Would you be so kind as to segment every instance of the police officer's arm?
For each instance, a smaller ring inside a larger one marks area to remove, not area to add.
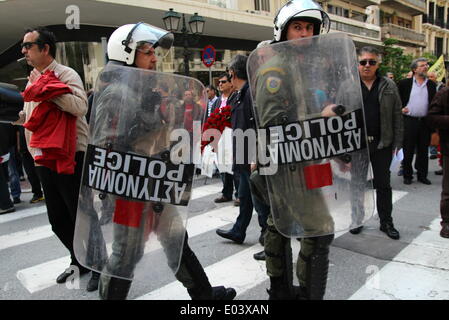
[[[281,124],[285,122],[296,120],[289,117],[296,109],[295,103],[291,97],[289,90],[292,90],[291,84],[288,80],[287,74],[282,68],[269,68],[259,71],[256,87],[256,104],[258,107],[258,118],[260,127],[264,127],[271,125]]]

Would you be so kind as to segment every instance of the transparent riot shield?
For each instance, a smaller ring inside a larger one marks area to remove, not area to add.
[[[206,92],[200,82],[188,77],[108,64],[100,74],[97,80],[89,125],[89,143],[85,158],[78,207],[74,245],[76,256],[82,265],[104,274],[125,279],[161,278],[164,272],[175,273],[179,266],[186,231],[187,211],[193,180],[192,148],[193,122],[201,119]]]
[[[371,217],[374,211],[374,193],[368,182],[372,176],[367,148],[361,89],[354,44],[346,34],[334,34],[325,35],[279,43],[253,51],[248,60],[248,73],[258,131],[258,160],[260,174],[265,176],[271,209],[276,227],[284,235],[290,237],[308,237],[324,235],[355,228]]]

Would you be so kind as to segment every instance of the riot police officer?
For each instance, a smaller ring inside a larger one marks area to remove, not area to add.
[[[139,154],[163,159],[162,155],[169,142],[170,130],[175,127],[174,114],[168,116],[169,110],[165,110],[163,117],[159,108],[161,100],[157,90],[145,86],[156,86],[156,78],[153,84],[147,84],[151,77],[144,77],[149,73],[135,69],[155,70],[159,57],[166,53],[173,43],[173,34],[148,24],[140,22],[136,24],[128,24],[120,27],[113,32],[109,39],[107,48],[109,61],[99,78],[100,88],[96,88],[91,121],[91,139],[90,144],[133,154]],[[110,228],[113,239],[111,255],[107,258],[101,256],[96,258],[94,253],[84,252],[82,247],[83,233],[77,225],[78,250],[82,259],[86,255],[91,267],[100,272],[99,290],[101,299],[126,299],[130,288],[136,266],[141,261],[145,251],[145,243],[154,229],[166,255],[169,266],[175,272],[175,277],[182,282],[193,300],[211,299],[232,300],[236,294],[234,288],[212,287],[204,270],[193,251],[189,248],[187,233],[183,227],[181,218],[177,216],[178,211],[172,206],[162,203],[132,201],[115,195],[107,194],[100,198],[104,202],[110,201],[110,205],[102,205],[102,208],[111,208],[112,212],[101,212],[114,216]],[[175,228],[175,232],[163,234],[156,232],[165,224],[170,224],[166,229]],[[177,240],[183,247],[177,251],[171,248]],[[86,201],[90,201],[85,188],[80,197]],[[81,210],[94,210],[92,205],[81,205]],[[84,218],[80,213],[77,224],[82,225]],[[102,232],[97,223],[95,228],[91,223],[90,227]],[[126,67],[137,68],[128,72]],[[133,216],[141,217],[132,222]],[[169,238],[175,234],[177,239]],[[97,247],[105,246],[100,243]]]
[[[256,190],[254,195],[266,203],[270,193],[271,211],[268,221],[268,228],[265,238],[265,250],[267,273],[270,278],[270,288],[268,292],[270,300],[301,299],[322,299],[325,293],[329,262],[328,258],[330,245],[334,237],[334,227],[332,218],[320,192],[314,192],[312,196],[295,199],[294,195],[302,194],[301,167],[297,166],[294,172],[289,172],[289,167],[278,167],[278,172],[270,178],[276,187],[282,189],[277,193],[286,195],[283,200],[276,202],[282,206],[282,211],[295,213],[295,203],[301,203],[302,207],[311,208],[299,219],[304,231],[304,237],[300,238],[301,246],[298,258],[296,273],[300,284],[300,288],[293,288],[291,275],[292,261],[290,239],[284,235],[290,232],[289,221],[283,221],[273,216],[273,202],[276,198],[269,186],[253,173],[251,178]],[[302,102],[294,111],[291,105],[294,98],[290,98],[299,87],[308,88],[310,84],[303,83],[301,75],[291,77],[291,74],[297,72],[298,68],[293,65],[287,65],[287,58],[282,54],[277,54],[260,66],[256,76],[255,85],[257,87],[255,101],[258,126],[263,127],[280,124],[279,121],[294,121],[291,119],[300,119],[300,113],[305,113],[308,97],[302,92]],[[311,0],[293,0],[286,3],[278,12],[274,20],[274,43],[313,36],[328,31],[330,24],[329,17],[318,4]],[[317,110],[317,116],[329,116],[336,115],[333,109],[335,105],[329,107],[322,110]]]

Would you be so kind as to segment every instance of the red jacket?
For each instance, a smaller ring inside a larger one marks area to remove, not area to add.
[[[34,83],[23,92],[24,101],[28,102],[32,101],[37,102],[41,102],[33,111],[30,118],[23,126],[32,132],[30,144],[31,147],[41,149],[41,154],[36,154],[34,159],[36,163],[47,167],[61,174],[73,174],[75,166],[76,136],[76,117],[59,109],[50,99],[63,94],[72,93],[71,89],[57,78],[53,71],[47,71]]]

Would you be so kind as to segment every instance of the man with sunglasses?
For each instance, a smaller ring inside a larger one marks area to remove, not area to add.
[[[76,117],[76,148],[75,159],[76,165],[74,174],[61,174],[41,165],[36,165],[36,170],[41,181],[45,196],[48,217],[53,231],[70,253],[71,260],[70,267],[55,279],[57,283],[64,283],[74,272],[78,267],[79,275],[91,271],[81,266],[75,256],[73,244],[79,189],[84,155],[87,145],[88,128],[85,116],[87,109],[87,98],[81,78],[73,69],[60,64],[55,60],[56,50],[56,39],[52,32],[42,27],[26,30],[21,47],[21,51],[29,65],[34,67],[28,78],[27,88],[37,81],[46,71],[53,71],[58,79],[71,89],[71,93],[63,94],[50,100],[61,110]],[[24,110],[19,113],[20,118],[15,124],[23,124],[29,120],[33,112],[40,102],[24,102]],[[40,150],[30,146],[32,132],[25,128],[25,135],[28,148],[34,159]]]
[[[428,173],[428,148],[430,143],[431,131],[424,120],[427,115],[429,105],[436,93],[436,85],[433,81],[429,81],[427,77],[427,72],[429,68],[428,62],[426,58],[419,58],[412,61],[411,68],[413,75],[411,78],[402,80],[398,83],[398,87],[403,107],[402,112],[404,120],[404,131],[403,142],[404,148],[403,171],[404,184],[411,185],[413,178],[413,171],[412,164],[416,148],[415,168],[417,171],[417,181],[430,186],[431,182],[427,177]]]
[[[234,203],[237,207],[239,204],[238,192],[239,182],[239,177],[237,173],[231,174],[225,172],[221,174],[221,176],[223,183],[222,196],[213,200],[216,203],[220,203],[232,201],[232,193],[235,188],[235,199]],[[215,111],[218,107],[220,109],[228,105],[228,101],[229,101],[234,92],[234,88],[230,80],[228,73],[224,73],[219,76],[218,84],[218,88],[220,92],[220,96],[215,102],[211,110],[211,112]]]
[[[360,49],[358,70],[360,76],[367,135],[370,160],[373,169],[374,185],[376,192],[377,209],[380,220],[380,230],[386,233],[388,237],[396,240],[400,237],[399,233],[394,227],[392,217],[392,191],[390,183],[390,165],[393,154],[398,152],[402,145],[403,123],[401,113],[401,102],[396,85],[390,78],[381,76],[378,72],[379,64],[379,53],[377,49],[368,46]],[[363,210],[354,203],[352,207],[353,220],[361,219],[364,215]],[[361,176],[366,177],[368,166],[352,167],[354,172],[359,172]],[[349,231],[353,234],[358,234],[363,229],[363,225]],[[359,225],[361,221],[353,221]]]

